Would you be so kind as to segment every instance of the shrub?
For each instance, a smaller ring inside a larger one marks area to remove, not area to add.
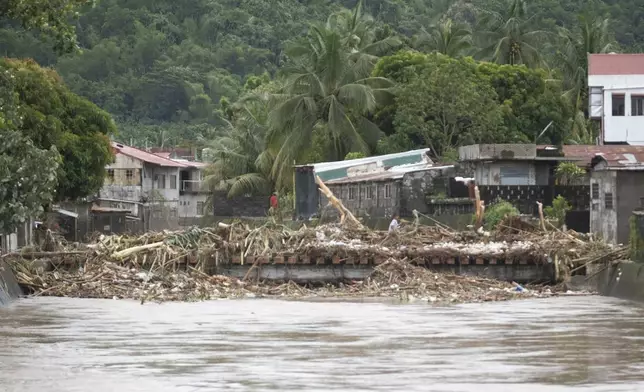
[[[345,156],[344,160],[350,160],[364,158],[367,156],[362,152],[350,152]]]
[[[548,207],[544,208],[544,213],[546,217],[557,220],[558,227],[562,227],[565,223],[566,213],[571,210],[571,206],[563,196],[559,195],[553,200],[553,205]]]
[[[584,169],[579,166],[575,163],[571,162],[560,162],[555,171],[555,177],[557,181],[560,185],[571,185],[580,180],[584,177],[586,173]]]
[[[491,230],[495,228],[501,221],[507,217],[518,216],[519,212],[517,208],[513,206],[510,202],[504,201],[497,201],[497,202],[487,207],[486,208],[484,217],[485,221],[485,226],[486,230]]]

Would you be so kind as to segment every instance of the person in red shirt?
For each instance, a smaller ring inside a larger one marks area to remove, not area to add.
[[[278,198],[276,194],[277,193],[273,193],[270,198],[270,205],[269,214],[274,217],[277,218],[279,217],[278,208]]]

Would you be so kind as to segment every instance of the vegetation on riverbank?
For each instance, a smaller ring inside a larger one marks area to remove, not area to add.
[[[266,193],[273,189],[287,190],[293,185],[288,171],[293,164],[396,151],[428,146],[441,160],[452,160],[457,146],[474,142],[591,143],[597,131],[586,121],[586,54],[617,50],[636,51],[644,32],[636,22],[643,12],[635,2],[523,0],[487,0],[475,3],[467,0],[432,0],[408,2],[386,0],[226,1],[198,0],[187,4],[161,0],[102,0],[85,7],[83,0],[59,0],[66,13],[51,16],[49,25],[42,22],[49,13],[48,2],[30,0],[0,11],[7,22],[0,31],[0,43],[7,57],[32,57],[41,65],[55,67],[72,90],[110,113],[117,123],[120,141],[140,146],[183,146],[210,147],[206,158],[213,163],[210,180],[214,187],[228,191],[231,196],[247,193]],[[63,23],[78,10],[78,20],[71,25]],[[74,51],[74,30],[81,51]],[[45,32],[42,42],[34,38],[38,32]]]

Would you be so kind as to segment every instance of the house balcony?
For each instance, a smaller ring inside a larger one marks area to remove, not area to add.
[[[181,183],[180,194],[193,194],[204,193],[208,192],[208,187],[205,181],[197,180],[182,180]]]

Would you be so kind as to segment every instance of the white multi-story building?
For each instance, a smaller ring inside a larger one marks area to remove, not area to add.
[[[127,208],[131,210],[133,215],[139,215],[139,206],[145,203],[164,205],[171,215],[181,218],[193,218],[203,216],[208,195],[202,185],[204,163],[184,160],[175,160],[164,157],[118,143],[111,143],[116,157],[114,162],[107,166],[107,175],[104,185],[98,194],[101,203],[114,207]]]
[[[600,144],[621,144],[644,145],[644,54],[589,54],[588,61],[589,111],[590,118],[599,121],[601,126]]]

